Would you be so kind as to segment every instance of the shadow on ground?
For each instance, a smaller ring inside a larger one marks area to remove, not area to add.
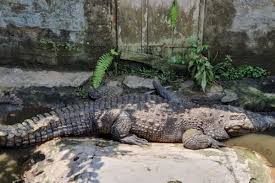
[[[51,141],[41,145],[38,149],[40,149],[33,154],[40,157],[44,156],[46,158],[42,161],[36,161],[35,158],[30,158],[34,161],[30,161],[28,165],[28,171],[25,172],[26,182],[33,182],[32,178],[35,178],[36,181],[44,181],[53,182],[57,181],[62,182],[67,182],[71,181],[76,182],[85,182],[100,183],[98,171],[105,165],[103,159],[112,157],[116,156],[122,156],[131,152],[118,149],[119,142],[117,142],[91,138],[92,139],[84,138],[65,138],[61,139]],[[37,174],[40,178],[45,180],[37,180]],[[49,170],[48,166],[49,164],[51,168]],[[48,175],[52,175],[49,178]]]

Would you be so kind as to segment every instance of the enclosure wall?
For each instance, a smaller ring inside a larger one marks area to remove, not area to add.
[[[275,73],[275,0],[178,0],[180,7],[180,18],[178,22],[178,26],[175,30],[175,37],[169,26],[169,5],[173,0],[64,0],[1,0],[0,9],[0,65],[14,65],[60,69],[91,69],[99,56],[111,48],[115,47],[124,48],[165,56],[164,53],[172,53],[166,50],[184,47],[182,38],[192,35],[196,35],[210,45],[213,57],[229,54],[233,56],[235,63],[240,64],[254,64],[263,66]]]
[[[114,46],[115,43],[113,34],[114,28],[114,4],[112,0],[1,0],[0,7],[0,65],[18,65],[30,67],[36,66],[45,68],[76,69],[87,69],[93,66],[96,59],[102,54]]]
[[[207,0],[204,27],[204,42],[210,44],[212,51],[212,55],[214,56],[218,53],[222,55],[228,54],[232,55],[236,64],[253,64],[262,66],[275,73],[275,0]]]

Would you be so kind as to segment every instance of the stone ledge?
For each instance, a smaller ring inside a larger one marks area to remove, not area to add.
[[[105,140],[92,138],[64,138],[50,141],[38,147],[35,152],[35,157],[45,157],[36,161],[33,159],[29,162],[34,162],[24,175],[24,180],[26,183],[31,182],[80,182],[121,183],[146,183],[159,182],[163,183],[174,182],[186,182],[199,183],[203,182],[224,183],[233,183],[237,182],[248,183],[253,180],[254,183],[267,183],[271,182],[270,171],[261,158],[253,152],[244,149],[236,148],[224,148],[220,150],[210,149],[195,151],[184,149],[181,144],[162,144],[154,143],[147,147],[133,146]]]
[[[46,71],[47,70],[38,71],[28,70],[16,68],[10,68],[0,67],[0,84],[1,88],[16,88],[39,87],[77,87],[81,85],[89,79],[91,75],[91,72],[68,72]]]

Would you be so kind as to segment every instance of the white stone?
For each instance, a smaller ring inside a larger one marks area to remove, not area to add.
[[[35,182],[80,182],[121,183],[151,183],[153,182],[166,183],[170,181],[176,181],[192,183],[200,183],[204,182],[219,183],[249,183],[253,177],[253,182],[258,183],[267,183],[271,182],[270,171],[262,159],[258,157],[255,153],[244,149],[238,149],[224,148],[220,150],[210,149],[195,151],[184,149],[181,144],[160,144],[154,143],[147,147],[143,147],[127,145],[111,141],[107,141],[99,139],[75,139],[71,138],[69,139],[53,140],[38,147],[35,151],[45,155],[45,160],[36,162],[24,175],[26,183]]]

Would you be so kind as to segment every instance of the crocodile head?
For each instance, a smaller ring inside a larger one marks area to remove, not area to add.
[[[252,123],[248,121],[229,121],[225,123],[225,127],[224,127],[227,133],[231,136],[238,136],[249,133],[256,132],[256,131]]]
[[[248,115],[250,114],[243,114],[239,115],[235,115],[229,117],[231,118],[225,122],[224,127],[227,133],[231,136],[239,136],[244,134],[257,132],[264,131],[268,129],[273,128],[275,127],[275,120],[273,117],[269,116],[265,116],[258,114]]]

